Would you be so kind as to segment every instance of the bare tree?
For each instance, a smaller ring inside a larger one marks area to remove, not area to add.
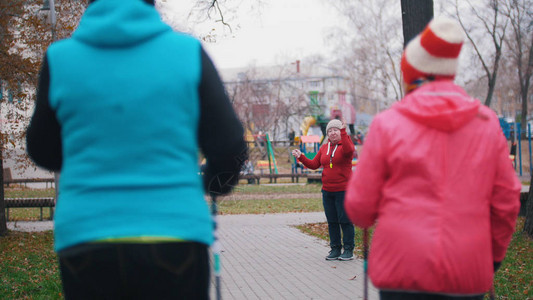
[[[398,12],[401,11],[399,1],[391,0],[379,0],[370,2],[361,0],[337,0],[332,3],[338,11],[346,17],[351,28],[350,32],[344,32],[340,31],[331,35],[331,40],[338,45],[339,53],[341,57],[337,63],[342,74],[350,78],[352,93],[356,99],[355,107],[368,113],[375,113],[387,107],[391,100],[400,99],[403,95],[399,65],[400,59],[403,48],[402,31],[402,21]]]
[[[464,30],[467,38],[470,42],[475,51],[476,55],[480,62],[487,78],[488,91],[485,100],[485,105],[490,107],[498,73],[504,40],[508,23],[507,18],[502,16],[500,4],[498,0],[487,0],[474,2],[469,0],[464,0],[460,2],[455,0],[455,13],[459,22]],[[460,13],[466,10],[468,17]],[[491,46],[487,45],[487,40],[490,40]],[[494,49],[489,52],[485,52],[492,47]],[[490,38],[486,40],[487,35]]]
[[[506,43],[511,53],[512,60],[516,68],[517,77],[519,86],[521,107],[521,126],[522,132],[525,132],[527,122],[528,108],[528,97],[531,78],[533,71],[533,5],[531,1],[521,0],[502,0],[504,3],[504,14],[508,17],[511,27],[511,32],[506,39]]]
[[[520,102],[520,90],[518,82],[519,81],[517,71],[516,63],[511,52],[505,53],[505,51],[500,62],[500,64],[498,79],[495,88],[491,107],[505,117],[516,117],[516,111],[519,111],[522,105]],[[479,89],[486,90],[485,84]],[[475,81],[469,87],[475,87]],[[478,82],[478,87],[482,83]],[[510,49],[508,46],[506,49]]]
[[[237,79],[225,82],[226,89],[237,113],[246,128],[251,132],[269,132],[274,139],[278,139],[281,137],[286,137],[289,129],[290,119],[302,115],[305,108],[304,91],[293,84],[295,80],[292,73],[286,67],[272,68],[263,69],[262,71],[255,67],[249,67],[246,71],[239,74]]]
[[[160,0],[156,2],[156,6],[161,13],[163,20],[176,30],[189,33],[194,35],[205,42],[212,43],[217,41],[221,38],[234,36],[238,32],[241,27],[239,20],[239,13],[255,14],[259,17],[263,6],[264,6],[263,0],[244,1],[226,0],[199,0],[187,2],[180,2],[173,0]]]

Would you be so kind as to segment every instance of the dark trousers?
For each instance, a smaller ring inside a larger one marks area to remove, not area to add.
[[[344,199],[345,193],[344,191],[336,192],[329,192],[322,190],[323,205],[327,221],[331,247],[341,247],[343,244],[345,249],[354,249],[354,237],[355,233],[353,224],[350,221],[344,209]],[[341,241],[341,228],[342,230],[342,244]]]
[[[65,299],[209,299],[209,282],[210,276],[208,246],[203,244],[191,242],[170,242],[157,244],[107,243],[97,243],[85,244],[64,250],[59,253],[60,268]]]
[[[418,293],[400,292],[384,291],[380,291],[380,299],[383,300],[482,300],[485,295],[467,296],[457,296],[459,297],[435,294],[425,293]]]

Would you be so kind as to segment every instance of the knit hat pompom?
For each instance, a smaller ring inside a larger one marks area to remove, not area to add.
[[[454,79],[456,73],[459,54],[464,41],[464,32],[460,25],[454,20],[442,17],[439,17],[432,20],[422,32],[409,42],[404,51],[401,61],[401,67],[404,83],[411,84],[416,80],[421,78],[434,77],[435,79],[442,78]]]
[[[330,128],[338,128],[339,130],[342,129],[343,125],[341,121],[337,119],[333,119],[327,124],[326,133],[327,133]]]

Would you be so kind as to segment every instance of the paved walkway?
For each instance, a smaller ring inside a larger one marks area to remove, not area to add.
[[[228,215],[219,217],[220,239],[223,251],[221,256],[222,272],[222,299],[363,299],[363,260],[341,261],[327,261],[323,258],[328,254],[329,247],[327,242],[301,232],[292,225],[308,223],[325,222],[325,216],[323,212],[317,213],[303,213],[252,215]],[[378,299],[377,291],[371,287],[369,291],[369,299]]]
[[[254,215],[227,215],[218,217],[220,238],[222,251],[221,257],[222,273],[221,287],[222,299],[363,299],[363,260],[341,261],[328,261],[324,259],[329,250],[327,242],[300,232],[294,225],[308,223],[325,222],[324,212],[317,213],[301,213]],[[8,222],[8,228],[23,231],[36,231],[52,229],[53,224],[50,220],[40,222]],[[377,290],[370,286],[369,291],[369,299],[378,299]],[[212,299],[215,299],[215,290],[213,285],[211,291]]]

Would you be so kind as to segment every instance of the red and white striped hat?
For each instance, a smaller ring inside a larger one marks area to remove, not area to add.
[[[418,35],[411,41],[407,45],[402,56],[401,63],[401,67],[404,83],[411,84],[416,80],[422,78],[432,77],[436,79],[443,78],[453,79],[456,73],[459,55],[464,39],[464,32],[460,25],[454,20],[442,17],[439,17],[432,20],[426,27],[423,32]]]

